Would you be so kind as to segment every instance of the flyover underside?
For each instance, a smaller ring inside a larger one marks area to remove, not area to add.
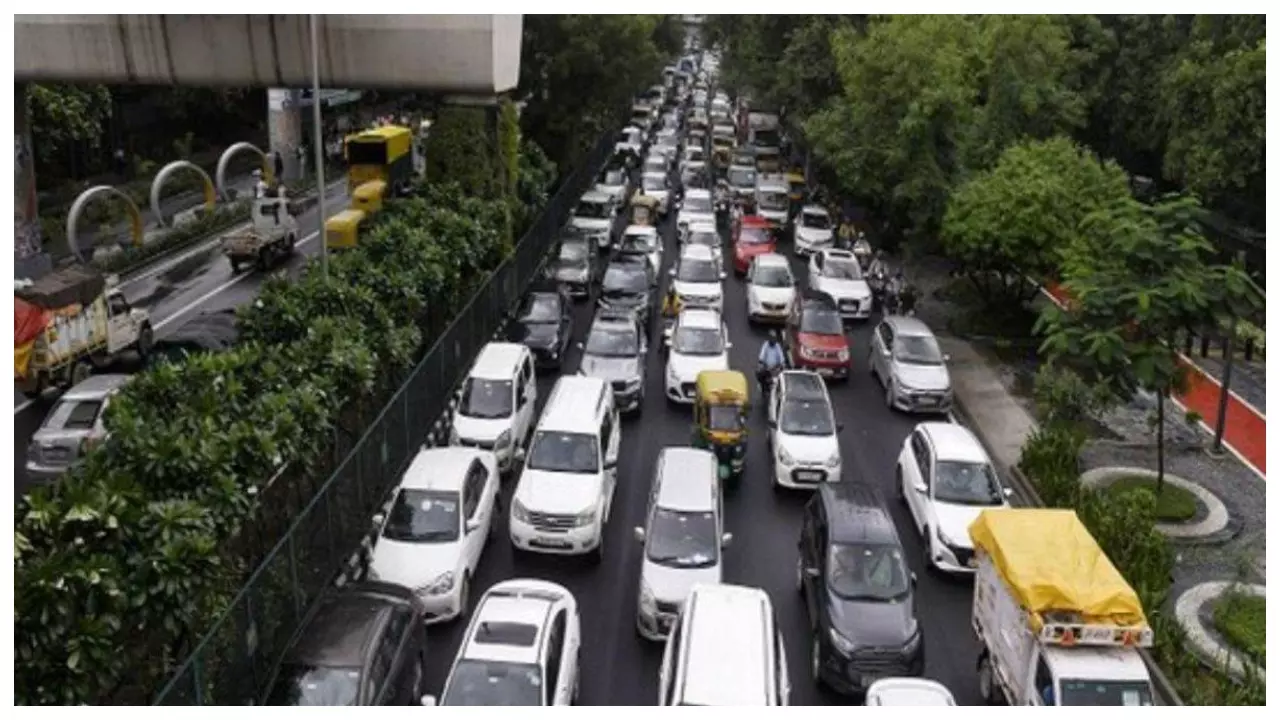
[[[15,15],[15,81],[54,81],[221,86],[305,87],[311,85],[310,29],[307,15]],[[319,75],[321,87],[409,89],[472,95],[491,95],[513,89],[518,81],[523,15],[318,15],[321,54]]]

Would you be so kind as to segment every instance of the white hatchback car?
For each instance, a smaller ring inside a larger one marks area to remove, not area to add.
[[[681,404],[694,404],[697,376],[704,370],[729,370],[728,350],[733,346],[728,340],[728,334],[720,313],[716,309],[683,309],[664,341],[668,343],[669,352],[665,376],[665,394],[670,401]]]
[[[837,303],[841,316],[846,319],[869,319],[872,311],[872,292],[863,275],[861,267],[855,255],[850,251],[834,249],[824,249],[811,255],[809,266],[809,288],[830,295]]]
[[[825,482],[841,481],[842,457],[837,435],[841,428],[836,422],[825,383],[820,375],[811,371],[789,370],[780,373],[774,385],[768,407],[769,438],[775,487],[796,488],[812,488]]]
[[[673,286],[684,308],[709,308],[722,312],[724,299],[723,282],[727,277],[714,253],[707,247],[700,245],[686,245],[681,251],[678,262],[669,272]]]
[[[891,677],[877,680],[867,689],[864,705],[869,706],[956,706],[954,698],[949,690],[943,684],[925,678],[905,677]]]
[[[748,319],[753,322],[763,322],[784,323],[790,314],[796,298],[796,283],[787,257],[776,253],[765,253],[754,258],[747,274],[747,301]]]
[[[497,513],[500,477],[495,456],[489,451],[459,447],[439,447],[420,450],[401,479],[388,514],[374,518],[380,526],[368,565],[368,579],[398,584],[413,590],[425,607],[427,623],[447,621],[467,613],[470,587]]]
[[[648,259],[655,283],[662,266],[663,246],[661,237],[654,226],[646,225],[631,225],[625,229],[619,241],[618,254],[631,255],[642,255]]]
[[[695,222],[691,224],[684,241],[684,246],[702,246],[708,248],[723,268],[723,260],[722,239],[714,221],[708,222]]]
[[[914,524],[924,540],[927,567],[955,573],[973,573],[975,569],[974,550],[968,528],[984,509],[1007,507],[1013,489],[1003,487],[984,448],[969,430],[957,424],[942,422],[925,422],[917,425],[904,442],[897,464],[896,481],[899,496],[907,506]]]
[[[581,641],[581,626],[578,606],[572,594],[560,585],[537,579],[512,579],[495,584],[480,599],[444,686],[440,701],[444,706],[542,706],[571,705],[577,700],[580,680],[579,656]],[[435,697],[422,697],[422,705],[436,705]]]
[[[818,205],[806,205],[802,209],[795,221],[795,246],[797,254],[804,256],[832,247],[834,242],[834,228],[832,220],[826,210]]]

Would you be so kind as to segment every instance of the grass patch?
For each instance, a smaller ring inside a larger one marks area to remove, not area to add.
[[[1213,608],[1213,619],[1215,628],[1231,646],[1265,667],[1266,605],[1265,597],[1244,594],[1237,592],[1228,592],[1216,602]]]
[[[1160,522],[1187,522],[1196,515],[1198,508],[1195,497],[1191,492],[1166,482],[1157,498],[1155,517]],[[1107,486],[1107,493],[1114,495],[1123,495],[1143,489],[1154,494],[1156,487],[1155,477],[1137,476],[1126,476]]]

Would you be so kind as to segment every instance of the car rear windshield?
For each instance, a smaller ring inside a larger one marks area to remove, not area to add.
[[[519,322],[535,324],[554,323],[559,322],[561,310],[559,299],[556,295],[548,293],[538,293],[530,296],[525,300],[518,315]]]
[[[858,280],[863,278],[860,265],[856,260],[846,257],[833,257],[827,257],[823,267],[823,275],[828,278],[848,280]]]
[[[635,357],[639,352],[639,338],[636,331],[616,324],[612,324],[608,326],[596,326],[592,327],[584,347],[584,352],[589,355],[605,357]]]
[[[702,213],[710,213],[712,210],[711,198],[707,197],[696,196],[694,197],[687,197],[684,201],[682,209],[689,212]]]
[[[357,704],[360,684],[360,671],[356,668],[320,667],[292,664],[287,664],[282,667],[266,702],[273,706],[352,706]]]
[[[727,178],[731,184],[737,187],[751,187],[755,185],[756,179],[756,174],[755,170],[738,167],[736,168],[731,168],[727,174]]]
[[[64,400],[58,404],[45,420],[44,427],[51,429],[74,430],[85,430],[92,429],[103,406],[103,402],[99,400]]]
[[[1062,696],[1058,704],[1062,706],[1153,706],[1153,701],[1150,684],[1140,681],[1114,681],[1064,678],[1060,681]]]
[[[665,178],[653,175],[646,175],[643,179],[643,186],[644,190],[650,192],[666,190]],[[656,164],[661,166],[662,160],[654,159],[647,164],[652,165]]]
[[[410,543],[450,543],[459,539],[459,494],[455,492],[403,488],[399,492],[388,516],[382,535],[389,540]]]
[[[602,289],[605,294],[632,293],[640,293],[645,291],[649,286],[647,274],[642,266],[631,266],[615,265],[608,268],[602,282]]]
[[[676,277],[680,282],[699,283],[716,283],[720,281],[718,264],[713,260],[686,257],[681,260]]]
[[[894,353],[897,360],[908,364],[938,366],[944,364],[944,357],[934,337],[930,336],[919,336],[899,335],[894,344]]]
[[[807,212],[802,214],[802,225],[807,228],[826,230],[831,228],[831,222],[830,217],[824,214]]]
[[[737,242],[743,244],[748,245],[767,244],[771,242],[772,238],[768,230],[757,227],[745,227],[740,230]]]
[[[676,352],[683,355],[708,356],[715,356],[724,353],[724,339],[720,330],[713,328],[680,326],[675,334],[673,345]]]

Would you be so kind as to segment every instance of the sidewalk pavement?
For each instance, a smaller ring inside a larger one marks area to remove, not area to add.
[[[938,332],[938,341],[941,348],[950,358],[948,365],[953,392],[965,416],[977,427],[971,429],[982,438],[1002,476],[1007,477],[1011,468],[1019,463],[1022,447],[1036,428],[1036,422],[1029,413],[1006,388],[1001,378],[988,361],[970,343]]]

